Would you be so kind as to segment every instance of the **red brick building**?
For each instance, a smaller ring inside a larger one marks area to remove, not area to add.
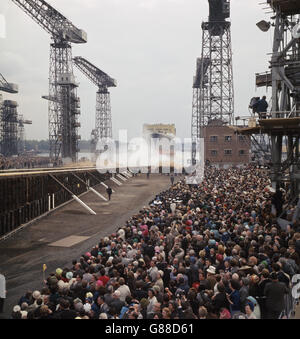
[[[251,155],[251,142],[248,137],[236,134],[233,129],[229,127],[224,125],[220,120],[212,120],[204,129],[205,158],[205,161],[213,165],[220,167],[227,167],[235,165],[236,166],[250,163]]]

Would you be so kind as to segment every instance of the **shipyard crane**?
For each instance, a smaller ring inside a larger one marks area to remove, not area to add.
[[[18,120],[18,132],[19,136],[18,137],[18,145],[19,153],[21,153],[25,152],[25,125],[32,125],[32,122],[33,121],[24,119],[23,115],[19,115]]]
[[[72,52],[72,43],[81,44],[87,42],[87,34],[82,30],[76,27],[64,16],[44,0],[11,0],[17,5],[46,31],[51,35],[50,56],[49,94],[42,97],[49,101],[48,115],[50,148],[50,157],[53,162],[57,162],[59,158],[77,160],[79,135],[78,134],[78,129],[80,125],[78,118],[80,114],[80,101],[77,95],[77,84],[73,73]]]
[[[112,139],[112,119],[111,114],[110,93],[108,90],[109,87],[116,87],[117,85],[116,81],[97,67],[82,57],[74,57],[74,63],[82,73],[86,75],[98,88],[96,99],[96,115],[95,128],[92,132],[92,152],[96,152],[97,145],[100,140],[105,143],[110,139]]]
[[[7,81],[1,73],[0,74],[0,91],[3,91],[9,93],[14,94],[18,93],[18,86],[16,84],[8,83]]]
[[[17,154],[17,137],[16,139],[17,131],[17,124],[16,120],[17,114],[17,103],[14,101],[6,100],[2,101],[2,94],[0,100],[0,150],[2,155],[9,156]],[[9,83],[0,72],[0,90],[7,93],[14,94],[18,93],[18,85]]]
[[[232,57],[231,34],[231,22],[226,19],[230,19],[230,0],[208,0],[209,6],[209,16],[208,21],[202,23],[202,47],[201,58],[197,58],[197,63],[196,76],[194,77],[193,88],[192,133],[192,164],[195,165],[197,161],[196,157],[197,152],[197,146],[204,137],[205,128],[212,123],[218,123],[224,126],[229,126],[233,125],[234,119],[234,99],[233,76]]]

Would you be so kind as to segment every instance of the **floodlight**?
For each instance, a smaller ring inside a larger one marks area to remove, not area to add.
[[[256,24],[259,29],[264,32],[266,32],[270,29],[271,25],[271,23],[269,22],[265,22],[267,21],[263,20],[261,21]]]

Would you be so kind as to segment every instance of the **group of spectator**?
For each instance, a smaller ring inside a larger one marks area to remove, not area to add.
[[[287,196],[284,189],[280,190],[286,213],[284,217],[291,222],[284,230],[276,223],[276,211],[272,203],[274,194],[270,188],[267,170],[250,166],[245,168],[217,169],[207,166],[203,182],[198,185],[187,185],[184,180],[174,183],[170,189],[161,193],[113,234],[95,241],[96,245],[88,252],[75,259],[68,267],[58,268],[47,277],[44,287],[39,290],[26,292],[13,309],[12,318],[35,319],[220,319],[277,319],[285,316],[286,301],[289,295],[292,277],[300,271],[300,231],[299,222],[291,223],[295,206],[285,204]]]
[[[21,169],[41,168],[48,167],[50,162],[50,161],[49,157],[47,157],[27,156],[27,155],[15,157],[5,157],[1,155],[0,156],[0,170]]]

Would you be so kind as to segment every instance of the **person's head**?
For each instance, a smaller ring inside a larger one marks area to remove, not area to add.
[[[171,312],[169,308],[165,307],[164,309],[163,307],[162,314],[163,319],[171,319]]]
[[[132,296],[128,295],[127,297],[126,295],[125,301],[127,305],[130,305],[133,299]]]
[[[132,319],[133,320],[138,319],[139,314],[135,311],[133,310],[131,311],[130,311],[128,315],[128,319]]]
[[[154,312],[155,313],[159,313],[161,310],[161,303],[155,303],[153,308]]]
[[[220,312],[219,319],[231,319],[231,315],[229,310],[225,308],[221,308]]]
[[[247,278],[245,277],[241,279],[243,286],[249,286],[250,282],[251,281]]]
[[[40,307],[40,316],[43,317],[43,318],[48,316],[51,312],[48,307],[47,305],[44,305]]]
[[[113,294],[114,299],[119,299],[121,294],[120,291],[116,290]]]
[[[206,319],[208,312],[206,307],[202,306],[201,306],[198,311],[199,319]]]
[[[106,313],[102,313],[99,315],[99,319],[108,319],[108,317]]]
[[[225,292],[225,287],[223,283],[221,282],[217,284],[217,288],[218,292],[223,293]]]
[[[171,313],[175,311],[175,306],[173,301],[171,301],[168,303],[168,307]]]
[[[151,298],[155,295],[155,294],[153,289],[148,289],[148,297]]]
[[[239,290],[240,288],[240,286],[239,281],[238,281],[235,279],[231,279],[230,282],[230,288],[233,290]]]
[[[272,272],[270,275],[270,279],[273,281],[278,281],[278,276],[277,272]]]
[[[246,305],[245,306],[245,312],[247,315],[251,315],[251,314],[254,310],[254,305],[253,303],[248,301]]]
[[[60,308],[64,310],[67,310],[70,306],[70,302],[66,299],[61,299],[60,302]]]
[[[105,299],[104,296],[100,295],[97,299],[98,306],[99,305],[101,305],[105,303]]]
[[[269,278],[270,274],[268,270],[267,269],[263,269],[261,273],[261,276],[265,279]]]

